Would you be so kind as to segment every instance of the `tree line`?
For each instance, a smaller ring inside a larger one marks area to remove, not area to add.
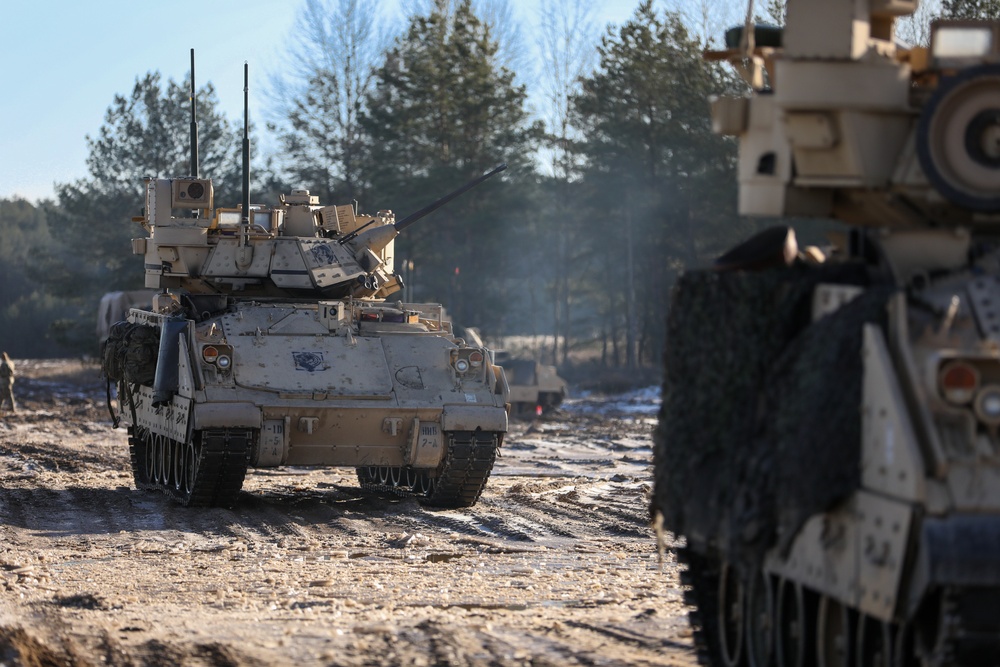
[[[589,0],[543,0],[539,5],[542,114],[530,108],[528,90],[515,73],[525,51],[503,0],[413,0],[404,29],[392,35],[379,20],[376,0],[306,0],[300,12],[294,61],[271,77],[267,124],[253,129],[252,202],[276,203],[278,194],[305,187],[325,204],[359,203],[361,211],[391,209],[404,216],[503,161],[510,166],[502,179],[493,179],[407,230],[396,242],[396,267],[405,280],[404,300],[443,302],[457,323],[479,327],[486,336],[548,335],[550,359],[569,365],[582,349],[601,367],[659,366],[669,288],[683,268],[703,264],[751,232],[752,224],[736,215],[735,142],[712,134],[706,100],[714,94],[738,92],[741,84],[726,69],[701,58],[707,41],[681,12],[642,0],[622,26],[595,27]],[[144,177],[188,176],[189,80],[174,82],[153,71],[137,78],[130,92],[115,96],[96,135],[88,137],[87,176],[56,187],[55,201],[0,200],[0,315],[0,346],[19,357],[93,352],[96,303],[105,291],[142,288],[142,260],[131,254],[130,238],[144,235],[132,219],[143,207]],[[215,180],[217,205],[234,206],[240,201],[242,121],[225,118],[211,83],[197,88],[201,174]],[[771,1],[762,19],[780,20],[781,2]]]

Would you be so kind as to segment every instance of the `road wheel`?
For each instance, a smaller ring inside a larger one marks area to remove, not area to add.
[[[849,667],[852,646],[851,637],[851,626],[847,608],[839,602],[825,595],[820,598],[816,635],[817,647],[817,667]]]
[[[762,570],[758,570],[747,590],[746,619],[747,656],[750,667],[771,667],[774,651],[775,597],[773,587],[773,578]]]

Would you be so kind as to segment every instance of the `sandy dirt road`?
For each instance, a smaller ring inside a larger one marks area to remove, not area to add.
[[[429,510],[412,501],[361,490],[351,469],[287,469],[250,472],[238,504],[231,509],[186,509],[161,495],[132,489],[124,430],[111,430],[97,369],[64,360],[20,363],[18,415],[0,415],[0,665],[695,665],[675,561],[669,549],[661,567],[648,518],[652,414],[648,395],[620,404],[607,399],[577,399],[550,417],[531,423],[515,423],[484,495],[476,507],[460,511]]]

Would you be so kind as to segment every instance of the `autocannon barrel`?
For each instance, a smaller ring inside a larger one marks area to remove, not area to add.
[[[407,216],[394,224],[396,230],[400,232],[409,226],[443,206],[462,194],[507,168],[506,163],[502,163],[489,172],[472,180],[450,193],[444,196],[421,209]]]

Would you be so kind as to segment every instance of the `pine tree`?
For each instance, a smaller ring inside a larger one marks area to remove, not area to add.
[[[293,75],[285,73],[274,79],[275,97],[278,101],[280,121],[271,127],[278,132],[279,149],[276,155],[276,180],[288,183],[282,189],[306,187],[326,204],[349,202],[360,195],[365,181],[361,164],[362,138],[359,120],[365,99],[374,86],[374,70],[389,43],[377,17],[378,7],[376,0],[307,0],[298,20],[296,31],[302,38],[293,50]]]
[[[533,177],[532,156],[541,134],[540,125],[528,123],[525,88],[514,84],[514,74],[496,63],[497,46],[488,27],[476,16],[469,0],[463,0],[449,12],[448,0],[438,0],[429,15],[412,17],[405,35],[390,49],[376,76],[376,90],[368,97],[362,122],[368,142],[368,177],[372,183],[364,204],[371,208],[390,208],[405,216],[503,161],[510,166],[504,183],[495,178],[449,204],[396,240],[396,257],[415,264],[406,298],[445,302],[458,322],[495,330],[502,318],[504,299],[499,298],[507,268],[504,241],[515,240],[528,209],[525,192]]]
[[[656,13],[650,0],[645,0],[617,33],[608,31],[599,47],[600,66],[583,82],[583,91],[575,100],[576,122],[587,139],[578,146],[588,161],[582,175],[589,212],[576,217],[591,222],[580,239],[590,247],[592,261],[585,274],[590,276],[588,299],[594,301],[599,323],[612,350],[612,362],[634,364],[640,357],[655,358],[660,352],[667,290],[679,270],[726,246],[734,237],[736,144],[711,133],[708,97],[733,88],[732,79],[701,59],[701,44],[691,37],[677,13]],[[626,350],[616,347],[624,340]]]
[[[778,26],[783,26],[785,22],[787,4],[787,0],[768,0],[765,4],[766,19]]]
[[[100,297],[106,291],[138,288],[143,285],[142,259],[132,254],[130,239],[146,234],[131,218],[140,214],[144,203],[144,177],[182,177],[190,175],[190,84],[171,81],[162,86],[159,73],[150,73],[137,80],[129,96],[116,95],[95,138],[88,137],[87,177],[56,187],[58,205],[49,214],[50,226],[59,231],[47,255],[42,258],[47,290],[60,298],[73,300],[78,310],[67,307],[68,318],[63,327],[65,339],[87,344],[93,336],[93,314]],[[236,205],[241,186],[240,127],[230,126],[217,110],[217,99],[210,83],[198,91],[200,176],[214,178],[217,205]]]
[[[59,314],[59,305],[53,297],[45,293],[44,285],[41,281],[42,273],[36,269],[37,257],[54,242],[47,223],[47,212],[52,202],[43,202],[36,206],[25,199],[0,199],[0,264],[0,348],[14,357],[41,357],[67,351],[57,349],[49,335],[50,324]]]
[[[942,7],[945,16],[950,18],[971,19],[1000,19],[1000,0],[943,0]]]
[[[538,47],[544,64],[540,79],[546,102],[548,135],[546,148],[550,159],[551,179],[545,183],[542,205],[547,206],[545,223],[537,232],[539,242],[535,245],[536,253],[526,259],[533,263],[538,280],[543,281],[551,298],[553,337],[552,357],[555,363],[567,363],[571,330],[570,286],[572,281],[569,268],[576,263],[572,260],[578,251],[571,239],[575,220],[569,215],[576,185],[572,180],[578,170],[581,156],[571,148],[579,133],[571,124],[571,101],[580,91],[581,78],[593,69],[596,59],[595,45],[600,34],[593,20],[594,5],[592,0],[543,0],[538,8],[540,32]],[[529,295],[533,301],[536,295],[533,289]],[[535,308],[529,311],[533,323]]]

